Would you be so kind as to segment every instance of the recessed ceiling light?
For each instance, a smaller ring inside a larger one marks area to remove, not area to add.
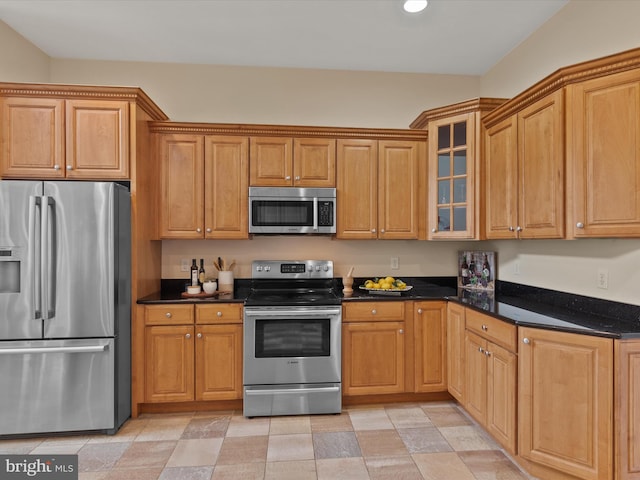
[[[428,1],[426,0],[405,0],[403,7],[406,12],[411,13],[417,13],[423,11],[427,7]]]

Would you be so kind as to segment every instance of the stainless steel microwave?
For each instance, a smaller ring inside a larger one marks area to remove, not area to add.
[[[249,233],[268,234],[332,234],[336,232],[336,188],[263,187],[249,187]]]

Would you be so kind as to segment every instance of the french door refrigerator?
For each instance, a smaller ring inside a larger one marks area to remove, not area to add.
[[[126,187],[115,183],[62,181],[58,182],[6,180],[0,182],[0,436],[96,430],[114,434],[130,415],[130,334],[131,288],[130,259],[131,255],[130,194]]]

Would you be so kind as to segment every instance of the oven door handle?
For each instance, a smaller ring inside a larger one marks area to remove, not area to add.
[[[312,393],[334,393],[339,391],[341,387],[335,386],[329,387],[319,387],[305,388],[283,389],[269,389],[255,390],[257,389],[246,390],[245,392],[247,396],[260,396],[278,394],[298,394],[305,393],[303,394]]]
[[[304,318],[340,314],[341,310],[339,309],[313,310],[259,310],[256,312],[248,311],[245,307],[245,314],[247,317],[256,318],[289,317]]]

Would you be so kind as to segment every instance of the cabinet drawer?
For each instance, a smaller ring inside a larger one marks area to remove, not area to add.
[[[466,327],[483,337],[500,345],[515,353],[517,342],[517,330],[516,326],[503,321],[480,313],[467,308],[466,315]]]
[[[233,323],[242,323],[243,319],[243,309],[241,303],[219,303],[221,304],[197,305],[196,308],[196,323],[201,324],[211,324],[222,323],[226,324]]]
[[[169,304],[165,305],[149,305],[145,307],[145,325],[191,324],[194,321],[193,312],[193,305],[189,304],[185,305],[178,305]]]
[[[400,301],[396,302],[390,301],[388,302],[351,302],[343,304],[343,322],[376,321],[388,321],[392,320],[405,321],[405,301]]]

